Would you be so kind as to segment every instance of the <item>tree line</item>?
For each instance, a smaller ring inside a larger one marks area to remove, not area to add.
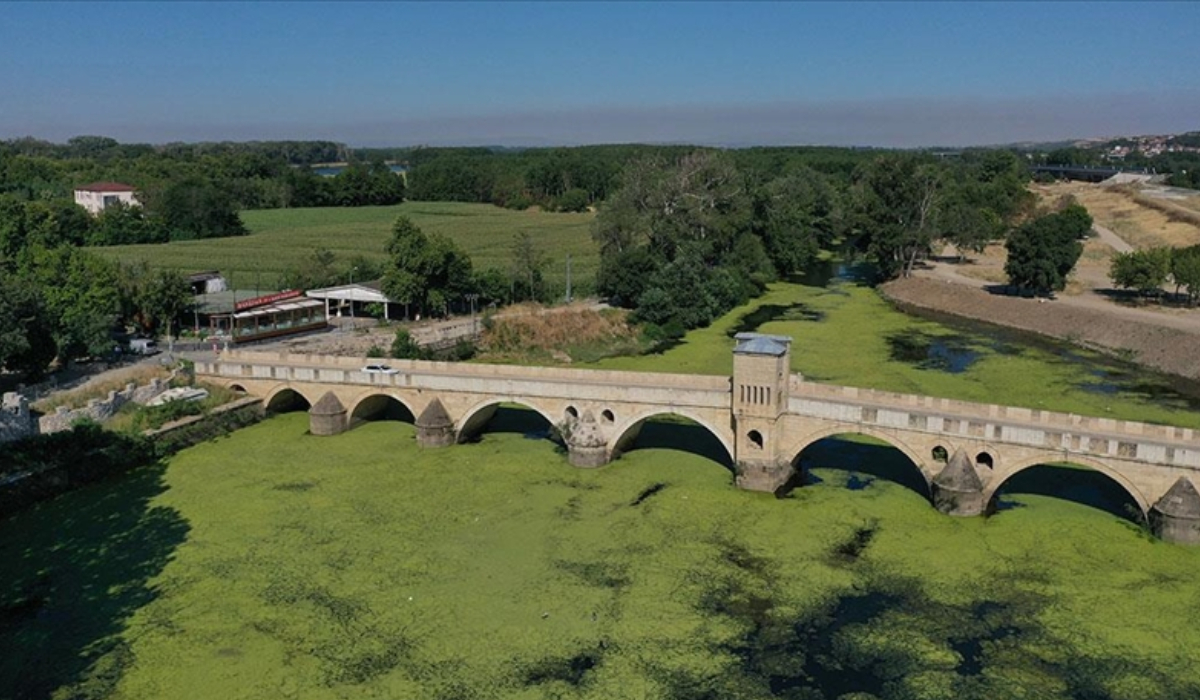
[[[748,153],[696,149],[675,159],[654,155],[637,159],[623,170],[618,187],[600,207],[592,232],[603,256],[597,285],[602,293],[668,338],[703,325],[762,291],[767,283],[810,270],[824,250],[870,259],[883,280],[908,274],[931,253],[936,241],[952,242],[961,251],[980,250],[1032,216],[1033,197],[1025,188],[1029,175],[1020,157],[1004,150],[971,152],[952,162],[913,152],[847,152],[848,157],[815,163],[789,159],[770,149],[754,149]]]

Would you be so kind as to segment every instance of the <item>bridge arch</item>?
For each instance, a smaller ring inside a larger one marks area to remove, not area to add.
[[[1144,520],[1148,515],[1152,505],[1137,486],[1119,471],[1106,463],[1081,455],[1073,454],[1064,459],[1061,453],[1043,453],[1034,457],[1026,458],[1004,466],[1002,471],[994,476],[984,488],[984,502],[990,505],[1002,486],[1013,477],[1026,470],[1041,465],[1067,464],[1084,467],[1104,475],[1121,487],[1134,501],[1138,506]]]
[[[284,384],[271,389],[263,403],[266,411],[277,413],[299,410],[306,410],[313,405],[313,399],[294,387]]]
[[[395,394],[376,391],[360,394],[352,403],[347,413],[347,419],[351,425],[357,421],[385,419],[398,420],[404,422],[415,423],[416,414],[409,403]]]
[[[792,444],[786,454],[793,465],[809,447],[822,440],[840,435],[851,435],[858,434],[874,438],[886,443],[904,454],[919,472],[926,485],[926,495],[929,495],[934,475],[925,463],[932,458],[932,451],[928,458],[901,440],[890,434],[861,424],[847,425],[843,424],[817,429]]]
[[[524,399],[509,397],[491,398],[480,401],[463,413],[462,417],[456,421],[456,433],[458,442],[463,442],[478,434],[492,417],[496,409],[505,404],[516,404],[532,410],[538,414],[553,428],[559,424],[560,420],[555,418],[553,414],[535,403]]]
[[[721,431],[706,419],[686,409],[664,407],[647,410],[621,422],[611,434],[607,448],[610,455],[614,458],[631,445],[646,420],[659,416],[677,416],[690,420],[702,427],[716,439],[724,450],[727,459],[726,466],[732,466],[735,462],[736,456],[732,441],[732,431]]]

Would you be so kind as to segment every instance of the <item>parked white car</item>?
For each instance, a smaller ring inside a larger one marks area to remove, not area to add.
[[[371,364],[364,367],[362,371],[369,374],[397,374],[399,371],[385,364]]]

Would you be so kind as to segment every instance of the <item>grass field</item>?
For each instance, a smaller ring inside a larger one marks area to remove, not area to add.
[[[0,697],[102,699],[399,698],[417,700],[661,699],[740,698],[943,700],[1006,698],[1176,700],[1200,695],[1200,632],[1193,623],[1199,601],[1200,551],[1159,544],[1110,512],[1030,493],[1009,496],[1014,507],[988,520],[946,518],[902,483],[912,469],[892,451],[857,443],[813,450],[809,458],[820,481],[783,500],[733,489],[728,471],[700,455],[656,448],[651,441],[603,470],[573,470],[548,440],[528,439],[528,416],[501,416],[479,443],[419,451],[411,425],[381,420],[332,439],[307,435],[307,415],[295,412],[183,452],[168,463],[71,493],[0,523],[0,613]]]
[[[383,260],[392,225],[398,215],[408,216],[428,234],[439,233],[455,240],[470,256],[477,270],[495,266],[505,270],[511,266],[514,236],[527,231],[547,257],[546,279],[556,291],[565,289],[565,255],[571,254],[573,283],[577,291],[589,288],[599,264],[599,253],[589,234],[593,214],[529,212],[518,212],[482,204],[411,202],[387,207],[288,209],[244,211],[240,214],[251,234],[245,237],[178,242],[162,245],[142,245],[95,248],[99,254],[120,261],[146,261],[152,266],[189,272],[213,269],[232,277],[235,287],[252,290],[258,283],[264,289],[276,289],[278,277],[319,247],[329,248],[343,261],[357,255]]]

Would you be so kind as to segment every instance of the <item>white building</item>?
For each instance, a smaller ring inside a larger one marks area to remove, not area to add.
[[[135,188],[130,185],[114,182],[97,182],[79,187],[74,190],[74,202],[83,207],[92,215],[97,215],[105,208],[117,202],[123,203],[127,205],[140,205],[135,195]]]
[[[304,293],[309,297],[325,301],[326,316],[348,316],[363,315],[364,307],[369,304],[377,304],[382,306],[384,319],[389,320],[398,317],[395,312],[400,304],[389,299],[381,290],[380,280],[371,282],[342,285],[328,288],[309,290]]]

